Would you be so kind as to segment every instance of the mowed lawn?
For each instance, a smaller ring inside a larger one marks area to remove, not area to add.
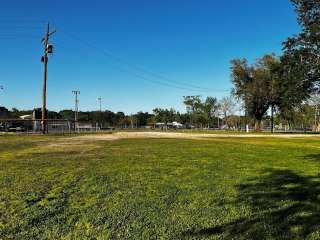
[[[320,239],[320,137],[310,137],[303,139],[255,138],[233,138],[194,140],[180,139],[125,139],[114,141],[87,141],[59,136],[1,136],[0,144],[0,239],[260,239]]]

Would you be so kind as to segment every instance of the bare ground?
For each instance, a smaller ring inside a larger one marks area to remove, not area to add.
[[[144,138],[162,138],[185,139],[196,139],[221,138],[267,138],[265,137],[272,138],[298,138],[315,137],[320,138],[320,135],[304,134],[277,134],[273,135],[267,134],[212,134],[190,133],[185,133],[163,132],[118,132],[111,134],[99,134],[79,136],[72,139],[83,140],[117,140],[121,139]]]

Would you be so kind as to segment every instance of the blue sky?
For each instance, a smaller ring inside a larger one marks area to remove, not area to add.
[[[42,68],[40,60],[42,52],[41,38],[44,32],[46,22],[49,21],[57,31],[51,41],[55,46],[55,52],[50,58],[48,68],[48,88],[47,105],[50,110],[71,109],[74,103],[72,90],[80,90],[80,110],[98,110],[98,96],[103,98],[102,105],[104,109],[129,113],[140,111],[150,111],[156,107],[173,107],[178,110],[184,110],[181,96],[190,95],[215,96],[219,98],[229,94],[230,87],[230,59],[246,57],[251,61],[264,54],[273,52],[277,54],[281,53],[281,44],[286,38],[299,31],[294,11],[289,0],[114,0],[67,1],[63,0],[50,1],[46,0],[12,0],[1,2],[0,15],[0,83],[5,89],[0,92],[0,104],[10,108],[28,109],[41,106]],[[204,89],[189,87],[195,85]]]

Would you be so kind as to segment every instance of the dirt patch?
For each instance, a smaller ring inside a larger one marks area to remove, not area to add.
[[[115,132],[117,133],[109,134],[94,135],[90,135],[78,136],[71,139],[78,140],[111,140],[128,139],[151,138],[162,138],[185,139],[198,139],[219,138],[267,138],[265,137],[272,138],[298,138],[315,137],[319,137],[314,135],[294,134],[277,134],[273,135],[263,134],[202,134],[184,133],[162,132]]]

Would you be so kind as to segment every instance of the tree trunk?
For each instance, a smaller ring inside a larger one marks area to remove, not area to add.
[[[316,132],[320,132],[320,123],[318,123],[313,126],[313,131]]]
[[[255,131],[260,132],[261,132],[261,119],[257,119],[255,123]]]

